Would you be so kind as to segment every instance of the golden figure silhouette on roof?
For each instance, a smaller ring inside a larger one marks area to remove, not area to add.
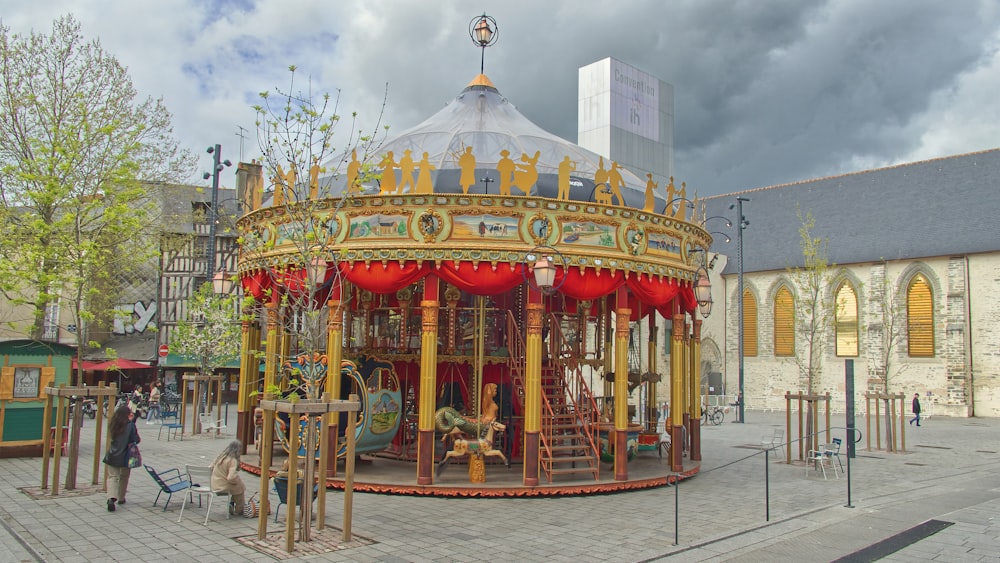
[[[561,200],[568,200],[570,196],[570,176],[572,172],[576,170],[576,163],[570,160],[570,156],[565,156],[558,166],[558,193],[557,198]]]
[[[599,157],[599,165],[593,179],[594,181],[595,187],[597,187],[601,184],[604,184],[607,188],[608,177],[608,173],[604,166],[603,157]]]
[[[522,153],[520,160],[524,163],[522,164],[516,164],[513,176],[512,186],[517,188],[525,194],[530,193],[531,188],[537,182],[538,176],[536,165],[540,155],[540,151],[536,151],[533,157],[529,157],[526,153]]]
[[[398,164],[400,171],[400,180],[396,191],[401,194],[406,192],[406,188],[409,187],[409,192],[414,193],[415,189],[413,173],[414,171],[414,163],[412,158],[410,149],[406,149]]]
[[[396,180],[395,171],[396,163],[394,159],[394,155],[392,151],[388,151],[381,162],[383,172],[382,172],[380,184],[380,194],[384,195],[396,192]]]
[[[624,183],[620,172],[618,163],[612,160],[611,168],[608,173],[608,182],[610,190],[616,199],[619,206],[625,206],[625,202],[620,188]]]
[[[675,193],[674,177],[670,175],[669,182],[667,188],[666,204],[662,214],[667,215],[673,215],[673,210],[672,208],[675,197]]]
[[[284,205],[287,200],[293,200],[293,195],[290,191],[289,186],[295,186],[297,175],[293,164],[286,174],[279,163],[276,167],[276,175],[272,179],[274,186],[273,205]]]
[[[509,158],[509,151],[505,149],[500,151],[501,157],[497,163],[496,169],[499,174],[499,193],[502,197],[511,195],[511,188],[512,176],[515,170],[516,166],[513,160]]]
[[[468,194],[470,187],[475,184],[476,180],[475,176],[476,160],[472,152],[472,146],[466,146],[458,160],[458,164],[461,171],[460,180],[460,184],[464,194]]]
[[[655,192],[658,186],[658,184],[652,180],[652,173],[647,173],[647,182],[645,196],[644,210],[648,212],[655,212]]]
[[[346,193],[359,193],[361,192],[359,180],[359,176],[361,165],[357,158],[356,149],[353,149],[351,155],[351,160],[347,167],[347,176]]]
[[[320,167],[318,163],[318,157],[313,157],[313,161],[309,173],[309,179],[310,199],[314,200],[318,198],[319,178]]]
[[[686,211],[686,182],[682,182],[681,189],[678,193],[677,197],[681,200],[673,215],[675,218],[679,218],[681,221],[685,221]]]
[[[418,164],[418,177],[415,189],[416,193],[427,194],[433,193],[433,184],[431,175],[431,171],[437,169],[429,161],[429,157],[428,152],[422,152],[422,158]]]

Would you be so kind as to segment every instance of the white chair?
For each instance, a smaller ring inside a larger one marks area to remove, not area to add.
[[[189,499],[193,500],[192,495],[197,494],[199,498],[199,506],[202,506],[202,496],[208,496],[208,507],[203,525],[207,525],[211,512],[214,498],[218,496],[226,498],[227,502],[225,503],[226,509],[227,519],[230,518],[229,501],[230,494],[226,491],[213,491],[211,487],[211,479],[212,469],[209,467],[186,465],[186,469],[191,486],[187,489],[188,493],[183,502],[178,521],[181,522],[186,504]]]
[[[218,431],[226,428],[225,419],[213,419],[211,413],[200,413],[199,418],[202,432],[216,431],[213,437],[218,435]]]
[[[762,437],[761,440],[760,445],[762,449],[766,449],[774,451],[780,448],[782,456],[784,456],[785,452],[784,429],[776,428],[770,437],[766,436]]]
[[[810,469],[809,464],[813,465],[812,470],[821,469],[825,480],[827,479],[827,476],[825,468],[825,463],[826,457],[822,450],[810,450],[806,459],[806,474],[808,475]]]

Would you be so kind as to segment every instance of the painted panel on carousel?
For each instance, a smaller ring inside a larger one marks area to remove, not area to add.
[[[558,233],[554,233],[554,226],[557,224],[541,212],[528,219],[527,224],[528,235],[527,239],[532,241],[536,245],[548,245],[552,243],[551,239],[555,234],[558,241]]]
[[[647,231],[648,247],[647,251],[653,254],[675,256],[679,256],[681,249],[679,238],[663,232]]]
[[[489,239],[494,240],[506,240],[515,241],[520,240],[519,227],[520,217],[504,216],[486,213],[488,214],[477,214],[455,215],[453,219],[453,225],[451,239],[477,240]]]
[[[342,384],[347,391],[346,395],[357,393],[361,403],[355,434],[355,447],[357,453],[381,451],[387,447],[397,432],[401,421],[402,401],[398,378],[391,363],[367,356],[361,356],[357,365],[349,361],[343,360],[341,370]],[[326,357],[322,355],[316,364],[305,364],[306,355],[285,363],[286,368],[293,370],[317,369],[320,361],[325,368]],[[276,433],[284,449],[289,450],[288,439],[284,430],[288,423],[279,418],[275,420]],[[299,420],[299,456],[306,456],[305,439],[306,421]],[[338,458],[346,455],[347,444],[342,431],[338,444]],[[340,423],[341,430],[345,429],[346,415]],[[319,456],[318,444],[313,456]],[[322,379],[315,384],[322,385]]]
[[[602,462],[613,462],[616,454],[615,449],[615,434],[617,431],[612,423],[600,423],[598,433],[600,446],[600,457]],[[637,455],[639,448],[639,435],[643,426],[636,424],[629,424],[626,437],[627,460],[630,461]]]
[[[623,248],[631,255],[636,256],[643,253],[646,248],[646,236],[644,230],[634,223],[630,223],[623,231]]]
[[[582,246],[590,246],[600,248],[615,248],[615,228],[611,226],[597,223],[590,221],[566,221],[562,223],[562,243],[566,244]]]
[[[349,234],[349,239],[400,239],[409,238],[408,221],[408,216],[400,214],[380,214],[351,217],[350,221]]]

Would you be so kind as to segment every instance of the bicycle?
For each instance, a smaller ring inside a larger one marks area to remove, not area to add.
[[[725,412],[723,408],[718,406],[714,406],[710,407],[703,407],[702,412],[702,424],[707,426],[710,422],[715,425],[719,425],[724,421]]]

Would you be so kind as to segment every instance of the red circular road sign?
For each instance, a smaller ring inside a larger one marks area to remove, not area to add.
[[[158,353],[159,357],[165,358],[167,357],[169,353],[169,349],[167,345],[165,344],[161,344],[158,349]]]

